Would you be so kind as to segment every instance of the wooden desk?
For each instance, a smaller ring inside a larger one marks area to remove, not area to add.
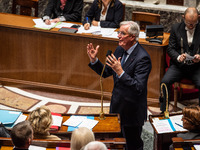
[[[158,133],[156,129],[153,124],[153,118],[156,118],[163,119],[163,115],[149,115],[149,120],[154,130],[154,150],[169,150],[169,147],[172,143],[172,139],[174,136],[175,138],[178,133],[184,133],[188,131],[177,131],[169,133]],[[180,113],[173,113],[175,114],[170,114],[170,116],[182,114]]]
[[[31,144],[32,145],[43,147],[47,148],[45,149],[48,150],[56,150],[56,147],[65,147],[69,148],[70,146],[70,140],[57,140],[59,141],[52,140],[36,139],[34,139]],[[107,147],[107,148],[112,149],[123,150],[124,145],[125,147],[125,141],[124,143],[123,139],[114,138],[113,140],[97,140],[104,143]],[[13,149],[13,145],[11,139],[12,138],[6,138],[0,137],[0,150],[11,150]]]
[[[105,114],[105,120],[100,120],[98,114],[86,114],[83,116],[94,116],[94,120],[100,121],[98,123],[92,130],[94,133],[95,134],[95,138],[99,140],[109,139],[118,138],[121,131],[120,122],[120,118],[118,114]],[[68,128],[68,126],[66,126],[62,125],[59,129],[58,131],[51,131],[52,134],[57,134],[55,135],[61,136],[65,139],[70,140],[71,134],[73,132],[67,132]],[[69,119],[72,114],[67,114],[62,114],[63,120],[62,119],[62,124],[67,120]],[[24,115],[28,116],[29,112],[23,112]],[[82,116],[84,115],[80,115],[78,116]],[[75,114],[73,114],[73,115],[77,115]]]
[[[87,97],[100,98],[99,76],[88,67],[89,59],[86,52],[86,47],[88,43],[93,43],[95,47],[98,43],[100,46],[98,57],[100,60],[104,61],[107,50],[111,50],[114,51],[118,45],[118,39],[100,37],[91,35],[63,33],[56,31],[59,29],[54,29],[50,31],[42,30],[32,27],[34,26],[33,17],[15,15],[11,14],[0,13],[0,50],[0,84],[5,85],[28,87],[32,86],[39,87],[46,87],[55,89],[64,90],[67,94]],[[149,43],[143,39],[138,40],[151,56],[152,64],[152,70],[149,77],[148,84],[148,97],[158,99],[161,79],[164,73],[165,55],[166,48],[168,44],[169,34],[165,33],[163,43],[162,45]],[[106,99],[110,99],[111,93],[113,86],[113,81],[112,76],[103,80],[104,98]]]

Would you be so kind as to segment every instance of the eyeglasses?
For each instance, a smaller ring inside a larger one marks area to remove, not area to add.
[[[117,31],[118,36],[120,34],[122,36],[124,36],[128,34],[122,31]]]
[[[198,20],[196,23],[190,23],[185,21],[185,24],[189,26],[193,26],[193,27],[197,25],[198,24]]]

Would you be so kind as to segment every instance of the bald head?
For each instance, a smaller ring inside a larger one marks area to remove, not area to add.
[[[198,19],[199,15],[198,14],[198,10],[197,9],[193,7],[190,7],[186,9],[183,17],[185,21],[185,23],[188,29],[193,30],[191,29],[195,28],[196,24],[198,23]]]

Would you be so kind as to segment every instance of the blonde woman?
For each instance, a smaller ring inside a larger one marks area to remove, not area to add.
[[[71,141],[71,150],[79,150],[84,149],[82,148],[90,142],[93,141],[95,141],[94,133],[92,131],[85,127],[81,127],[77,129],[76,129],[72,132]]]
[[[42,139],[57,140],[61,140],[60,138],[54,135],[51,135],[49,132],[53,120],[52,119],[51,111],[46,106],[42,106],[40,107],[39,107],[32,111],[29,116],[28,120],[29,120],[34,132],[34,139]]]

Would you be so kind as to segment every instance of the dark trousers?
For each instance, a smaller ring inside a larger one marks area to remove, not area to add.
[[[175,65],[171,65],[165,74],[161,82],[161,84],[164,83],[167,85],[168,95],[169,93],[168,99],[170,96],[170,88],[173,83],[176,82],[180,81],[183,78],[191,79],[196,86],[199,90],[200,91],[200,63],[199,63],[195,65],[185,65],[185,66],[181,68]],[[160,109],[161,111],[165,111],[166,103],[166,97],[165,88],[163,88],[163,91],[164,97],[163,101],[161,101]],[[200,92],[199,93],[199,101],[200,99]]]
[[[123,135],[126,140],[126,150],[143,150],[143,142],[141,138],[142,128],[142,126],[126,126],[122,125],[122,131]]]

